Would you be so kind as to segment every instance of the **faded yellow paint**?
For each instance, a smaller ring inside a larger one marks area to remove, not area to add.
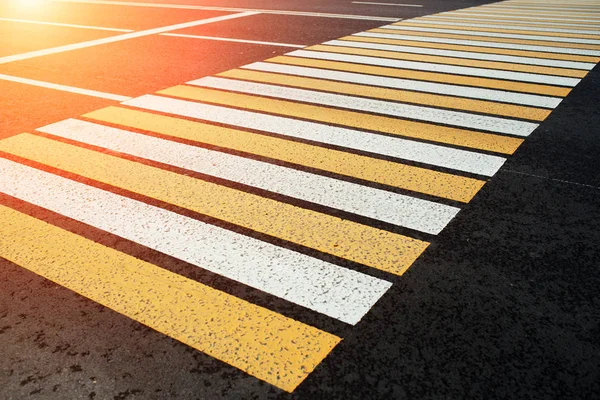
[[[299,57],[279,56],[265,61],[276,63],[309,66],[320,68],[325,68],[376,75],[400,78],[431,81],[436,82],[480,87],[546,95],[564,97],[570,92],[569,88],[545,85],[476,77],[455,75],[446,73],[428,72],[418,70],[414,70],[358,64],[346,62],[322,60]],[[387,39],[376,39],[378,41]]]
[[[430,182],[429,188],[423,189],[435,193],[439,196],[459,201],[468,202],[483,185],[481,181],[449,174],[440,173],[425,169],[341,151],[249,132],[166,116],[114,107],[109,107],[85,115],[85,117],[153,132],[244,152],[308,167],[396,187],[413,190],[422,189],[422,182]]]
[[[286,391],[291,392],[303,381],[340,341],[338,337],[199,283],[14,210],[0,205],[0,257],[5,259],[179,341]]]
[[[563,22],[572,23],[572,21],[568,19],[563,19],[563,18],[554,20],[546,19],[537,19],[534,15],[530,15],[527,19],[518,18],[514,18],[514,16],[500,14],[492,16],[483,16],[479,14],[472,14],[468,16],[464,13],[456,14],[458,13],[444,13],[443,17],[470,18],[479,20],[484,21],[488,19],[500,19],[505,20],[509,23],[515,22],[526,21],[532,23],[538,22],[547,23],[554,23],[559,24]],[[595,23],[584,22],[580,22],[583,24],[590,25]]]
[[[465,31],[486,32],[497,33],[518,34],[542,36],[568,38],[595,39],[600,39],[600,33],[596,35],[594,34],[582,34],[558,32],[551,32],[514,29],[507,29],[483,27],[457,26],[456,25],[426,24],[411,21],[411,20],[391,24],[393,25],[431,28],[442,29],[451,29]]]
[[[389,39],[353,36],[346,36],[339,40],[345,40],[361,42],[400,45],[429,48],[475,52],[479,53],[496,54],[548,59],[571,61],[588,62],[595,63],[600,61],[600,57],[585,56],[577,55],[553,53],[521,50],[495,48],[461,45],[448,44],[428,42],[414,41],[395,39]]]
[[[278,84],[310,89],[321,90],[336,93],[367,97],[453,109],[506,116],[539,121],[543,120],[550,114],[551,110],[523,106],[519,106],[480,100],[469,99],[403,90],[385,88],[349,83],[271,73],[249,70],[237,69],[218,74],[220,76],[259,82]]]
[[[449,16],[444,18],[443,20],[438,18],[425,16],[423,17],[415,18],[410,20],[417,22],[425,20],[442,22],[446,20],[449,22],[453,22],[476,23],[481,22],[476,18],[453,16]],[[516,21],[496,22],[493,20],[489,21],[483,21],[484,24],[489,24],[493,25],[506,26],[509,22],[511,26],[524,27],[524,29],[528,27],[537,27],[546,28],[550,27],[550,26],[538,23],[531,23],[526,20]],[[551,26],[552,28],[566,29],[573,29],[573,26],[564,25],[560,25],[560,23],[553,23]],[[585,27],[584,30],[600,30],[600,27],[596,28],[591,28]],[[502,20],[502,18],[496,18],[496,20]]]
[[[410,266],[428,245],[428,243],[333,216],[187,176],[72,145],[28,134],[22,134],[0,141],[0,150],[24,158],[134,192],[269,235],[370,266],[390,273],[400,273]]]
[[[495,43],[520,44],[525,45],[550,46],[561,48],[594,50],[600,50],[600,45],[573,43],[555,42],[549,37],[547,41],[526,39],[502,38],[489,37],[485,36],[480,36],[473,34],[437,33],[427,32],[417,32],[410,30],[376,28],[366,32],[381,33],[396,35],[405,35],[423,37],[446,38],[464,40],[474,40]]]

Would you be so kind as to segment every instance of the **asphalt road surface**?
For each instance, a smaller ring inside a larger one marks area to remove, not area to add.
[[[600,399],[600,69],[600,0],[431,1],[165,0],[87,1],[2,0],[0,12],[0,399]]]

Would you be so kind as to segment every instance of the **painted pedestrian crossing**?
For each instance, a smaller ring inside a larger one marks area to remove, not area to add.
[[[401,21],[182,84],[0,141],[0,193],[154,250],[272,296],[349,325],[358,323],[496,172],[581,79],[600,61],[600,2],[585,2],[580,10],[569,2],[511,1]],[[0,256],[284,390],[291,392],[319,365],[343,338],[171,272],[163,265],[154,265],[0,204]]]

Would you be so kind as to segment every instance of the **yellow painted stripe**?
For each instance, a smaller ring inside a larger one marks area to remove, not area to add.
[[[485,32],[532,35],[543,36],[567,38],[598,39],[600,39],[600,34],[596,35],[592,34],[579,34],[571,33],[549,32],[539,31],[506,29],[482,27],[473,27],[449,25],[444,25],[436,24],[433,26],[430,24],[426,24],[415,22],[409,20],[396,23],[392,25],[405,26],[420,27],[442,29],[450,29],[466,31]]]
[[[353,36],[347,36],[339,40],[345,40],[361,42],[389,44],[393,44],[418,47],[433,48],[475,52],[493,54],[498,54],[539,58],[571,61],[590,62],[596,63],[600,61],[600,57],[584,56],[565,54],[538,52],[531,51],[493,48],[474,46],[458,45],[426,42],[402,40],[398,39],[389,39]]]
[[[28,134],[23,134],[0,141],[0,150],[22,157],[150,197],[247,228],[367,265],[387,272],[398,273],[408,268],[426,247],[428,243],[332,216],[194,178],[56,141]]]
[[[464,34],[443,33],[421,32],[417,32],[408,30],[375,28],[368,31],[367,32],[401,35],[424,37],[447,38],[465,40],[475,40],[489,42],[515,44],[549,46],[561,48],[583,49],[592,50],[600,50],[600,45],[583,44],[575,43],[553,42],[550,37],[547,41],[524,39],[501,38]]]
[[[387,133],[473,148],[512,154],[524,140],[515,138],[423,123],[361,113],[287,101],[263,98],[244,94],[232,93],[196,87],[178,86],[158,92],[162,94],[225,105],[272,113],[322,122]],[[436,178],[431,181],[421,180],[413,182],[418,185],[424,184],[423,190],[417,190],[423,193],[431,192],[435,181],[441,184],[439,188],[435,186],[435,192],[447,190],[454,192],[457,186],[447,186]],[[451,196],[456,200],[458,196],[468,202],[467,195]],[[409,181],[413,181],[412,174],[405,178]],[[439,197],[451,198],[445,195],[438,194]],[[465,190],[461,184],[460,194]]]
[[[402,52],[354,48],[337,46],[321,45],[307,47],[307,50],[321,51],[338,53],[362,55],[376,57],[396,59],[445,64],[473,67],[541,74],[582,78],[586,76],[588,71],[572,69],[525,65],[505,62],[484,61],[469,59],[440,56],[435,56]]]
[[[551,110],[505,104],[488,101],[477,100],[394,89],[383,88],[349,83],[330,81],[312,78],[298,77],[280,74],[238,69],[225,72],[217,75],[225,77],[304,88],[360,96],[440,107],[520,118],[540,121],[545,119],[550,114]]]
[[[290,393],[301,383],[342,339],[333,335],[163,269],[6,207],[0,204],[0,256],[22,267],[194,348]]]
[[[448,74],[395,68],[374,66],[336,61],[329,61],[297,57],[279,56],[265,61],[275,63],[308,66],[367,74],[391,77],[411,79],[454,84],[460,85],[473,86],[521,92],[564,97],[570,92],[570,89],[561,87],[500,80]]]
[[[511,26],[523,26],[524,28],[529,27],[533,27],[550,28],[548,27],[563,29],[577,29],[572,26],[564,25],[560,25],[560,23],[549,25],[545,25],[537,23],[527,22],[527,20],[520,21],[508,21],[504,22],[486,21],[482,23],[502,26],[510,23]],[[479,22],[477,18],[462,17],[456,16],[449,16],[444,18],[443,20],[438,18],[429,18],[426,16],[417,18],[410,20],[413,21],[418,22],[422,20],[436,21],[440,22],[445,21],[452,22],[456,22],[475,23]],[[590,28],[586,27],[580,29],[589,30],[600,30],[600,27],[594,28]],[[496,18],[496,20],[502,20],[502,18]]]
[[[559,19],[555,20],[543,19],[538,19],[532,16],[526,19],[515,18],[511,18],[511,16],[503,15],[500,14],[492,16],[487,16],[477,15],[473,14],[468,16],[465,13],[461,14],[447,13],[442,15],[445,17],[470,18],[482,20],[495,19],[500,19],[507,20],[507,23],[526,21],[530,23],[540,22],[545,23],[553,23],[560,24],[561,22],[574,23],[579,23],[579,21],[572,21],[568,19]],[[590,25],[597,25],[593,22],[581,22],[581,24]]]
[[[591,13],[571,11],[549,10],[546,8],[542,8],[535,10],[501,9],[496,9],[493,7],[477,7],[475,8],[465,9],[456,11],[462,13],[469,12],[504,15],[517,16],[529,16],[533,17],[537,16],[550,17],[556,17],[558,21],[565,19],[586,19],[584,17],[591,17],[595,19],[600,16],[592,12]]]
[[[181,138],[261,156],[321,170],[401,188],[421,189],[431,180],[430,186],[424,189],[435,192],[441,197],[451,198],[459,201],[468,202],[483,185],[482,181],[437,172],[425,169],[325,148],[283,139],[171,117],[116,107],[110,107],[83,115],[88,118],[179,138]]]

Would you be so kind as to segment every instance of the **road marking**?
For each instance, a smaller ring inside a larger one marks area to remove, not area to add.
[[[208,124],[134,110],[114,107],[107,108],[83,115],[87,118],[161,134],[243,152],[361,179],[374,181],[378,176],[405,173],[404,167],[400,164],[375,159],[367,160],[365,156],[341,151],[323,148],[303,143]],[[383,155],[440,166],[452,169],[484,175],[502,163],[503,158],[398,138],[372,134],[365,132],[310,123],[315,129],[285,129],[287,136]],[[371,168],[363,169],[368,164]]]
[[[363,66],[343,63],[304,59],[289,58],[272,59],[270,63],[264,62],[254,63],[241,67],[256,70],[281,73],[364,84],[369,85],[437,94],[447,96],[458,96],[476,99],[489,100],[490,103],[495,102],[509,103],[537,107],[554,108],[561,102],[560,98],[510,92],[488,89],[428,82],[381,76],[343,71],[363,71]],[[508,104],[496,103],[498,108]],[[455,101],[456,97],[450,97],[448,101]],[[379,72],[370,70],[365,72]],[[281,64],[277,62],[287,62]],[[314,68],[309,66],[319,67]]]
[[[303,200],[389,223],[431,233],[437,233],[456,215],[458,209],[429,201],[390,192],[280,166],[153,137],[83,121],[71,119],[59,122],[40,129],[41,131],[60,137],[181,168]],[[429,225],[424,225],[423,221],[435,221]],[[372,207],[373,203],[378,204],[377,208]]]
[[[376,5],[392,6],[411,7],[423,7],[423,5],[415,4],[406,4],[390,3],[370,2],[354,1],[351,3],[356,4]]]
[[[261,111],[337,125],[407,137],[428,140],[433,142],[450,144],[482,150],[511,153],[522,143],[523,139],[478,132],[443,126],[437,126],[433,130],[431,124],[354,112],[253,96],[185,86],[180,86],[158,92],[162,94],[202,101],[226,106],[241,107],[250,110]],[[251,129],[275,131],[285,130],[286,125],[299,126],[297,121],[273,116],[191,102],[154,96],[143,96],[129,101],[123,104],[200,119],[229,124]],[[458,197],[454,190],[450,193],[430,182],[426,185],[421,186],[421,182],[412,182],[418,185],[414,190],[419,192],[461,201],[471,197],[465,193],[460,193]],[[252,121],[243,121],[242,118],[252,118]],[[233,122],[234,117],[238,118]]]
[[[460,27],[465,30],[473,28],[473,30],[491,31],[522,32],[534,32],[550,36],[558,36],[563,34],[567,37],[575,36],[576,37],[598,37],[600,32],[591,30],[564,29],[556,28],[547,28],[531,26],[507,26],[504,24],[499,23],[493,24],[490,23],[482,24],[463,22],[439,21],[423,19],[415,19],[414,22],[406,21],[405,23],[410,26],[427,26],[456,27]]]
[[[396,21],[401,20],[398,18],[344,14],[309,12],[271,9],[261,9],[230,7],[206,6],[168,3],[166,4],[157,3],[137,2],[113,1],[87,0],[51,0],[54,1],[78,3],[112,5],[159,8],[198,10],[224,11],[227,12],[248,12],[265,14],[288,15],[331,18],[364,20],[383,21]]]
[[[485,130],[491,132],[509,134],[519,136],[527,136],[537,128],[538,124],[501,118],[440,109],[417,106],[406,104],[323,92],[259,83],[213,77],[205,77],[187,83],[192,85],[274,98],[285,99],[307,103],[391,116],[414,119],[422,121],[451,125],[466,128]]]
[[[440,20],[446,21],[447,20],[461,22],[473,22],[496,23],[505,25],[510,24],[513,26],[522,26],[545,27],[550,26],[554,28],[568,28],[572,27],[581,28],[585,28],[595,30],[600,30],[600,27],[594,24],[571,24],[563,21],[559,22],[549,22],[537,21],[533,22],[523,21],[517,21],[501,18],[474,18],[466,16],[449,16],[452,14],[446,14],[442,15],[432,15],[416,18],[413,21]]]
[[[104,27],[93,26],[85,25],[80,25],[61,23],[40,21],[19,19],[5,18],[0,18],[0,21],[21,23],[36,24],[42,25],[59,26],[63,27],[76,28],[96,30],[113,31],[118,32],[133,32],[133,30],[116,28]]]
[[[126,40],[167,32],[216,22],[255,15],[258,13],[254,12],[243,12],[245,13],[234,14],[215,17],[202,20],[198,20],[179,24],[139,31],[83,42],[34,51],[10,56],[0,57],[0,64],[24,60],[42,56],[91,47]]]
[[[537,66],[522,65],[510,63],[491,61],[481,61],[470,59],[433,55],[415,54],[410,47],[405,46],[406,52],[401,51],[397,49],[393,51],[378,49],[373,49],[363,48],[359,42],[334,41],[333,45],[324,44],[308,47],[306,50],[358,55],[413,61],[418,61],[442,64],[481,68],[517,72],[531,73],[545,75],[564,76],[581,78],[587,75],[587,71],[583,70]],[[386,46],[402,48],[402,46],[383,45],[371,44],[375,47]],[[351,45],[346,48],[345,43],[350,43]],[[358,46],[352,46],[352,44],[358,44]]]
[[[600,44],[600,40],[595,39],[575,38],[564,36],[551,36],[524,34],[498,32],[480,31],[475,31],[471,29],[464,29],[434,28],[414,26],[410,26],[405,24],[399,25],[387,25],[380,28],[381,29],[397,30],[421,32],[442,33],[456,34],[470,36],[498,38],[521,39],[540,41],[547,41],[553,44],[562,42],[572,44],[570,43],[585,44]]]
[[[290,393],[304,380],[342,339],[335,336],[166,270],[0,205],[0,256],[39,275],[179,341]]]
[[[539,8],[535,10],[516,10],[497,8],[489,8],[483,7],[480,9],[474,8],[470,8],[459,10],[460,13],[465,12],[463,13],[475,14],[486,13],[511,16],[529,16],[533,15],[535,18],[544,17],[550,17],[560,19],[564,18],[577,20],[582,18],[595,21],[600,20],[600,16],[589,12],[584,12],[578,13],[574,12],[556,11],[549,10],[545,8]]]
[[[29,85],[51,89],[78,94],[95,97],[122,102],[131,99],[131,97],[113,94],[92,90],[57,84],[47,82],[24,78],[1,74],[0,75],[0,80],[2,80]]]
[[[414,36],[410,40],[390,39],[385,39],[369,37],[350,36],[339,39],[345,41],[352,41],[364,43],[386,44],[393,45],[401,45],[439,49],[455,50],[500,55],[520,56],[544,59],[573,61],[582,62],[588,62],[595,63],[600,61],[600,57],[596,57],[572,55],[531,51],[491,48],[480,46],[447,44],[443,43],[414,40]]]
[[[351,95],[433,106],[467,111],[508,116],[524,119],[537,120],[544,120],[549,114],[551,110],[495,103],[487,101],[468,99],[393,89],[382,87],[381,78],[370,77],[377,84],[368,86],[361,84],[326,81],[328,74],[321,74],[320,70],[312,71],[305,71],[300,67],[289,67],[301,69],[296,75],[308,76],[309,78],[264,72],[260,72],[262,64],[266,66],[263,70],[268,70],[270,66],[287,68],[281,65],[264,63],[256,63],[256,67],[248,66],[243,69],[231,70],[217,75],[220,76],[266,83],[273,83],[277,84]],[[292,71],[288,69],[288,74],[294,75]],[[331,71],[333,75],[341,73]]]
[[[146,95],[124,103],[125,105],[183,116],[232,125],[238,127],[274,132],[302,129],[307,126],[300,121],[275,116],[187,101],[150,95]],[[435,196],[459,201],[468,202],[483,185],[481,181],[407,165],[396,164],[396,168],[404,170],[402,175],[392,176],[376,176],[369,171],[362,172],[371,175],[373,181]],[[221,93],[205,89],[182,86],[164,90],[158,93],[187,98],[209,97],[215,95],[207,101],[224,104],[230,104],[235,103],[247,109],[252,109],[249,105],[254,103],[255,109],[269,108],[275,112],[280,110],[273,110],[279,100],[258,99],[251,96]],[[320,118],[323,113],[334,110],[312,108],[308,112]],[[282,106],[289,108],[293,103],[281,102]]]
[[[303,48],[307,46],[303,45],[293,44],[270,42],[249,40],[241,39],[227,38],[207,36],[194,35],[180,34],[168,33],[164,33],[160,36],[165,36],[178,37],[198,39],[220,41],[233,42],[242,43],[253,44],[275,46],[286,47],[299,48]]]
[[[558,23],[564,21],[573,22],[592,23],[596,23],[600,22],[600,20],[591,18],[590,19],[580,18],[574,18],[566,16],[549,17],[526,15],[516,15],[500,13],[484,12],[468,12],[464,10],[460,10],[460,12],[452,12],[451,15],[464,16],[472,16],[478,18],[499,17],[518,20],[525,19],[532,22],[540,20],[545,21],[554,21]]]
[[[427,80],[437,82],[476,86],[480,87],[554,96],[565,96],[570,92],[569,88],[521,82],[460,75],[450,75],[447,71],[458,67],[443,68],[443,66],[425,66],[429,71],[423,72],[417,68],[421,65],[416,63],[410,64],[401,61],[362,56],[350,55],[302,50],[298,50],[281,57],[277,57],[268,61],[275,62],[293,57],[339,62],[349,64],[359,65],[361,70],[366,73],[372,73],[392,77]],[[416,69],[400,69],[400,66],[409,66]]]
[[[389,39],[399,39],[430,42],[476,46],[496,48],[534,51],[554,53],[594,56],[600,56],[600,51],[596,50],[562,47],[556,46],[532,45],[518,44],[488,41],[455,39],[437,36],[429,36],[422,34],[418,36],[406,34],[392,34],[369,32],[356,33],[355,36]]]
[[[362,317],[389,288],[391,283],[243,235],[125,197],[4,159],[0,159],[0,191],[8,195],[66,216],[174,257],[294,303],[352,325],[356,324]],[[50,141],[23,134],[2,140],[2,150],[10,150],[11,154],[28,154],[35,158],[54,159],[54,165],[63,165],[73,161],[65,154],[51,153],[44,147],[33,148],[34,145],[46,144]],[[98,173],[120,163],[116,159],[110,164],[91,167]],[[157,181],[153,183],[158,190],[168,181]],[[92,159],[74,161],[91,166]],[[135,174],[138,170],[123,170],[121,174]],[[55,150],[69,145],[56,142]],[[92,152],[81,149],[80,153],[90,156]],[[97,159],[109,160],[98,153]],[[133,168],[133,162],[122,163]],[[146,179],[152,180],[152,175],[146,175]]]

